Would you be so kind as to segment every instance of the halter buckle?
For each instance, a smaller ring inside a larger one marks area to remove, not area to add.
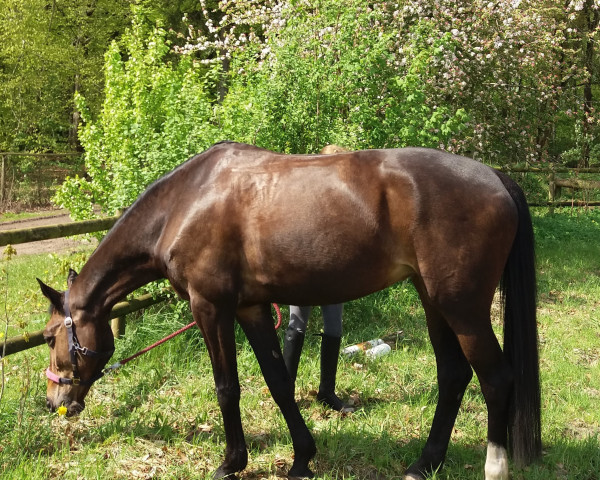
[[[80,385],[80,378],[78,377],[73,377],[72,380],[72,385],[76,386]]]
[[[73,321],[71,317],[70,316],[66,316],[68,317],[65,317],[64,324],[66,328],[71,328],[73,325]]]

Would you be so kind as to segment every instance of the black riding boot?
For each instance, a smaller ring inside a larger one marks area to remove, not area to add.
[[[304,333],[294,328],[288,327],[284,336],[283,357],[287,370],[293,384],[295,384],[299,363],[305,337]]]
[[[337,369],[341,340],[341,338],[323,334],[321,348],[321,377],[319,389],[317,396],[317,400],[335,410],[346,413],[354,412],[354,408],[345,404],[339,399],[335,393],[335,389]]]

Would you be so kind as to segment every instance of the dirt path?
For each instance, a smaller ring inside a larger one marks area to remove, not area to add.
[[[44,253],[57,253],[74,252],[91,245],[96,245],[96,241],[92,239],[57,238],[53,239],[14,245],[18,255],[24,255]],[[20,229],[59,224],[70,223],[72,221],[69,216],[65,211],[56,211],[56,213],[42,217],[0,223],[0,231]]]

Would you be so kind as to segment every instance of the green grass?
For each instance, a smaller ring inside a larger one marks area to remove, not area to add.
[[[211,367],[199,332],[189,331],[98,382],[89,395],[86,409],[79,418],[66,419],[45,411],[45,380],[42,373],[48,362],[45,346],[7,358],[5,368],[5,392],[0,405],[0,477],[8,479],[142,479],[208,479],[221,461],[224,448],[223,424],[214,392]],[[437,396],[434,359],[417,295],[410,283],[401,283],[387,290],[346,305],[344,317],[344,343],[349,344],[400,331],[396,350],[377,360],[340,358],[337,391],[358,404],[358,411],[346,417],[327,410],[313,401],[319,378],[319,348],[317,333],[323,325],[315,308],[298,376],[297,395],[302,413],[317,442],[318,453],[312,465],[319,479],[371,480],[400,478],[405,468],[418,457],[429,430]],[[563,211],[549,218],[542,209],[534,211],[534,220],[538,249],[540,348],[543,389],[543,432],[544,454],[541,462],[520,472],[511,467],[512,479],[539,480],[555,479],[596,480],[600,479],[600,315],[600,211]],[[239,476],[243,479],[282,479],[291,465],[292,448],[285,422],[269,394],[259,368],[241,331],[237,331],[238,361],[242,389],[241,412],[250,454],[248,468]],[[47,256],[16,258],[4,263],[3,296],[8,285],[7,308],[11,334],[42,327],[46,319],[46,302],[36,290],[35,275],[63,289],[68,263],[82,264],[82,254],[72,259],[59,259]],[[484,464],[487,414],[476,380],[469,385],[456,423],[444,470],[431,477],[437,479],[481,479]],[[129,316],[126,337],[117,341],[116,360],[132,353],[190,321],[177,316],[169,305],[159,305],[139,317]]]

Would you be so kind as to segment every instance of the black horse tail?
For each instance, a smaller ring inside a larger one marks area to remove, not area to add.
[[[513,199],[518,211],[518,226],[516,236],[506,264],[500,284],[500,291],[504,306],[504,353],[511,366],[514,377],[513,391],[510,402],[508,431],[509,437],[509,448],[516,466],[524,466],[541,457],[541,398],[539,372],[538,343],[536,315],[536,300],[537,294],[533,229],[530,214],[523,191],[509,176],[498,172],[498,176]]]

